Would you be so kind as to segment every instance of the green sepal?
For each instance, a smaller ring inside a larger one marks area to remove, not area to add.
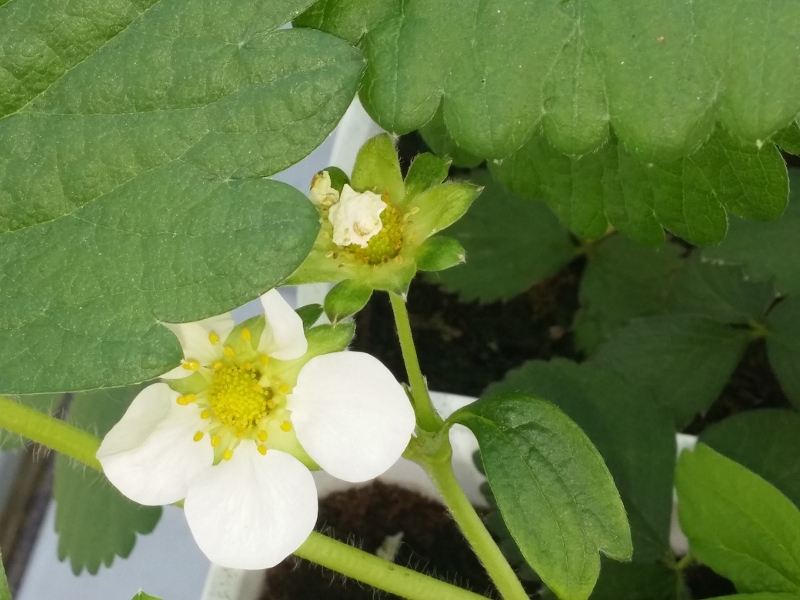
[[[243,360],[256,360],[259,354],[258,349],[258,343],[266,326],[266,318],[262,315],[257,315],[237,324],[228,336],[222,343],[231,348],[237,357]],[[249,340],[244,339],[241,335],[245,328],[250,332]]]
[[[185,378],[177,379],[166,379],[162,381],[168,384],[170,388],[182,395],[191,394],[197,394],[207,389],[209,384],[207,379],[200,372],[195,372]]]
[[[134,600],[161,600],[161,599],[150,595],[145,593],[145,592],[141,590],[131,599]]]
[[[404,185],[398,158],[392,139],[388,134],[382,134],[368,140],[359,151],[354,165],[351,182],[353,189],[359,192],[370,191],[382,195],[387,192],[389,201],[398,207],[402,205],[404,198]]]
[[[307,330],[316,324],[323,312],[323,306],[320,304],[310,304],[299,308],[295,311],[301,318],[304,330]]]
[[[344,280],[336,285],[326,296],[324,302],[324,309],[326,314],[331,321],[335,323],[362,310],[369,300],[372,294],[372,288],[354,280]]]
[[[421,271],[441,271],[462,264],[466,262],[466,251],[458,240],[444,236],[436,236],[426,240],[418,250],[416,256],[417,268]]]
[[[340,168],[334,166],[330,166],[322,171],[327,171],[331,182],[331,187],[341,193],[345,184],[350,184],[350,180],[347,174]]]
[[[439,158],[432,154],[428,153],[423,153],[414,158],[405,180],[405,201],[408,202],[414,197],[428,189],[442,183],[447,177],[452,160]]]
[[[293,387],[296,383],[298,375],[304,366],[313,358],[322,355],[345,350],[352,340],[355,333],[355,326],[352,322],[340,323],[334,324],[326,324],[313,327],[306,331],[306,338],[308,342],[307,352],[300,358],[288,361],[280,361],[276,360],[270,362],[270,373]]]
[[[407,214],[409,215],[405,231],[404,245],[418,246],[428,238],[451,225],[464,215],[472,203],[481,192],[483,188],[466,182],[455,182],[438,185],[411,199],[409,203]]]

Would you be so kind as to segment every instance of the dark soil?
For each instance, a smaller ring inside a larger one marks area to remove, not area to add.
[[[401,487],[375,482],[367,486],[333,494],[321,502],[317,529],[335,538],[355,545],[373,554],[387,537],[402,532],[403,538],[394,562],[493,598],[497,597],[487,575],[442,505]],[[262,600],[354,600],[393,599],[398,597],[375,590],[305,561],[290,557],[268,572],[269,589],[265,591]]]

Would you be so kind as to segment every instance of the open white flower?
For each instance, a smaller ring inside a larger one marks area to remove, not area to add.
[[[368,191],[358,193],[345,183],[338,203],[331,206],[328,218],[333,227],[333,242],[341,246],[356,244],[365,249],[369,240],[380,232],[382,227],[381,214],[387,206],[381,199],[381,195]]]
[[[162,376],[170,382],[149,385],[134,400],[126,413],[103,440],[97,455],[109,480],[127,497],[144,505],[161,505],[184,499],[188,524],[200,548],[215,563],[231,568],[258,569],[272,567],[298,548],[311,532],[317,518],[317,494],[309,468],[319,466],[334,476],[352,483],[372,479],[390,467],[400,456],[411,438],[415,423],[413,411],[402,387],[377,359],[359,352],[321,353],[308,345],[301,319],[273,289],[261,298],[266,318],[257,318],[235,327],[230,314],[189,324],[170,325],[183,346],[185,358],[181,366]]]

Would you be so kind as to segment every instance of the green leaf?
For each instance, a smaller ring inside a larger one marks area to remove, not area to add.
[[[800,111],[800,88],[795,34],[800,24],[800,7],[790,0],[774,0],[766,11],[761,4],[740,0],[689,5],[679,1],[597,2],[592,5],[491,0],[487,2],[403,0],[322,0],[302,23],[336,33],[360,44],[369,60],[360,98],[371,115],[387,130],[402,134],[419,128],[431,119],[442,104],[444,121],[458,145],[480,156],[502,158],[521,146],[541,124],[548,139],[564,153],[584,154],[603,145],[612,126],[628,148],[646,158],[654,156],[673,158],[689,153],[705,140],[716,122],[754,146],[788,124]]]
[[[2,555],[0,553],[0,600],[11,600],[11,596],[8,585],[7,581],[4,567],[2,559]]]
[[[305,330],[307,330],[315,325],[323,313],[324,311],[323,306],[319,304],[310,304],[299,308],[295,311],[301,318]]]
[[[800,456],[800,414],[794,411],[778,409],[748,411],[735,415],[713,425],[701,434],[700,440],[718,452],[742,465],[772,484],[796,505],[800,508],[800,480],[797,476],[798,460]]]
[[[738,594],[719,597],[715,597],[715,600],[799,600],[800,596],[794,594],[763,592],[751,594]]]
[[[466,260],[466,252],[462,245],[456,239],[440,235],[428,239],[421,245],[415,257],[417,264],[417,268],[421,271],[442,271],[464,263]]]
[[[673,485],[676,449],[673,424],[669,414],[658,407],[647,392],[629,385],[613,371],[585,363],[581,365],[558,359],[548,362],[532,361],[509,373],[503,381],[490,386],[484,393],[488,396],[511,392],[520,392],[549,400],[566,413],[586,434],[602,456],[613,478],[625,506],[630,523],[633,546],[633,560],[638,563],[661,561],[669,550],[669,536],[672,507],[671,492]]]
[[[483,159],[474,155],[459,147],[449,133],[445,124],[442,111],[438,110],[430,121],[420,127],[419,132],[424,141],[433,152],[439,156],[447,157],[452,160],[453,165],[464,168],[472,168],[476,167],[482,163]]]
[[[360,192],[369,190],[380,195],[388,194],[390,201],[397,206],[401,206],[405,197],[404,184],[397,154],[392,138],[384,133],[370,139],[359,150],[352,173],[351,185],[355,190]]]
[[[465,247],[467,263],[440,275],[441,280],[448,289],[456,291],[463,299],[489,301],[512,297],[527,289],[533,284],[556,273],[575,256],[575,248],[568,233],[544,204],[537,202],[526,202],[499,186],[486,171],[475,171],[470,180],[486,187],[466,214],[447,231]]]
[[[318,215],[302,193],[266,177],[300,160],[325,139],[350,103],[364,63],[358,52],[339,39],[310,30],[274,30],[306,8],[307,0],[279,0],[266,6],[256,1],[144,0],[135,3],[87,1],[68,6],[43,0],[15,0],[0,7],[0,205],[0,389],[11,394],[91,389],[147,380],[175,366],[182,356],[177,340],[161,323],[195,321],[239,306],[284,280],[309,252],[318,228]]]
[[[50,415],[54,414],[64,400],[64,394],[41,394],[39,395],[7,396],[14,400],[39,411]],[[29,441],[24,438],[11,433],[0,427],[0,450],[6,450],[23,448]]]
[[[579,296],[581,306],[573,325],[578,345],[590,352],[609,337],[616,329],[635,317],[662,313],[667,305],[667,294],[670,280],[683,264],[681,257],[682,249],[675,244],[667,244],[657,249],[642,248],[623,236],[613,235],[589,248],[587,265],[581,280]]]
[[[431,187],[441,184],[447,177],[450,165],[450,161],[441,159],[429,153],[422,153],[415,157],[412,162],[404,182],[406,197],[408,199],[418,195]]]
[[[800,126],[796,121],[791,123],[788,127],[780,131],[774,136],[772,141],[783,151],[794,155],[800,155]]]
[[[335,285],[327,294],[324,301],[324,309],[326,314],[333,324],[358,312],[364,308],[372,295],[373,290],[369,287],[353,280],[345,280]]]
[[[709,317],[723,323],[744,324],[763,321],[767,310],[774,301],[776,294],[773,285],[769,282],[749,281],[738,266],[720,264],[703,259],[699,253],[694,253],[689,259],[685,260],[669,284],[668,297],[668,311]]]
[[[650,390],[659,404],[672,414],[679,429],[684,427],[698,413],[709,407],[721,392],[744,353],[750,338],[748,330],[735,328],[710,319],[689,315],[660,315],[634,319],[599,348],[593,360],[613,368],[633,383]]]
[[[526,560],[548,586],[561,597],[577,600],[588,598],[599,574],[600,562],[598,551],[618,560],[627,560],[632,552],[630,534],[624,508],[611,476],[600,455],[583,432],[557,407],[543,400],[517,393],[482,399],[456,412],[449,420],[468,426],[477,437],[488,481],[507,526]]]
[[[662,564],[654,564],[620,563],[608,560],[603,560],[599,579],[590,600],[677,600],[679,592],[683,586],[677,571]]]
[[[56,503],[55,527],[59,537],[58,554],[60,561],[69,558],[73,572],[77,575],[84,569],[93,574],[97,573],[101,565],[111,566],[116,556],[124,558],[130,554],[136,542],[137,534],[146,534],[153,531],[162,514],[162,507],[143,507],[125,498],[102,477],[74,463],[65,455],[57,455],[56,461],[53,492]],[[69,410],[69,420],[75,425],[102,438],[122,416],[141,387],[99,391],[76,395]]]
[[[676,480],[681,528],[689,539],[691,551],[697,559],[733,582],[738,591],[745,593],[768,592],[800,595],[800,511],[774,487],[753,473],[701,443],[694,452],[683,452],[678,462]]]
[[[778,292],[792,294],[800,292],[800,246],[796,243],[800,225],[800,170],[790,168],[789,173],[792,194],[787,210],[781,219],[765,223],[731,219],[729,236],[717,247],[704,249],[703,253],[707,258],[728,263],[742,265],[749,277],[754,280],[774,279]]]
[[[791,296],[779,303],[768,315],[767,323],[770,333],[766,341],[767,352],[771,366],[783,390],[794,405],[800,409],[800,371],[798,367],[800,363],[800,296]]]
[[[772,144],[746,145],[719,131],[700,149],[680,160],[668,163],[656,163],[640,159],[629,153],[613,139],[597,152],[576,157],[561,154],[544,139],[536,136],[511,157],[490,163],[491,170],[501,182],[523,198],[545,200],[568,228],[582,238],[593,239],[605,234],[609,224],[641,244],[657,246],[664,240],[662,227],[693,243],[703,245],[715,244],[724,238],[728,225],[727,211],[746,218],[764,220],[778,218],[785,210],[788,191],[786,169],[780,154]]]
[[[134,597],[132,600],[162,600],[160,599],[155,597],[147,594],[142,591],[139,591]]]

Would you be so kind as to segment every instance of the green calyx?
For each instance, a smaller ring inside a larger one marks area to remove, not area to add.
[[[453,253],[449,245],[425,244],[427,240],[455,222],[463,215],[480,192],[480,188],[470,183],[444,183],[450,162],[427,153],[419,155],[412,164],[407,176],[403,179],[391,136],[384,134],[371,139],[360,149],[350,182],[344,180],[340,171],[328,170],[331,186],[340,193],[346,184],[359,194],[370,192],[379,195],[386,206],[380,214],[381,229],[366,241],[366,247],[354,243],[344,246],[334,243],[334,228],[329,219],[330,206],[319,206],[321,226],[314,248],[304,263],[288,280],[290,284],[351,280],[369,288],[404,294],[417,269],[438,270],[457,264],[458,260],[431,257],[431,250],[437,248]]]

